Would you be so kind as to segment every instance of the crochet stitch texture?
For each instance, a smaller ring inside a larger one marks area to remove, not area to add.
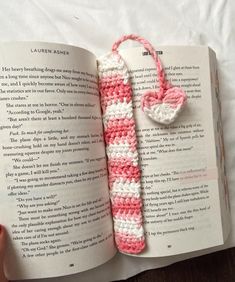
[[[106,151],[108,159],[109,184],[113,218],[114,222],[114,231],[116,244],[119,250],[126,253],[135,254],[139,253],[144,249],[145,245],[144,230],[142,224],[142,214],[141,210],[142,204],[140,182],[140,169],[138,165],[138,161],[137,142],[135,130],[135,123],[133,115],[132,98],[132,89],[130,84],[128,71],[124,62],[120,56],[116,53],[111,53],[99,59],[98,63],[99,87],[101,98],[101,103],[103,114],[104,134],[106,146]]]

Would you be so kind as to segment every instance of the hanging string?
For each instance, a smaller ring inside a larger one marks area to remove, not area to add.
[[[142,44],[145,49],[149,52],[153,59],[155,63],[157,71],[157,75],[159,83],[159,87],[160,97],[158,98],[162,98],[164,91],[165,90],[169,88],[169,84],[165,79],[165,73],[160,60],[153,46],[145,39],[137,35],[131,34],[129,35],[125,35],[123,36],[113,44],[112,48],[112,52],[114,52],[118,53],[118,48],[120,45],[122,43],[128,40],[131,40],[136,41]]]

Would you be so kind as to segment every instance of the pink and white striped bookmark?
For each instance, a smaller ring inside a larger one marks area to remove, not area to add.
[[[121,252],[133,254],[139,254],[145,247],[145,239],[143,226],[141,190],[140,180],[141,176],[138,160],[137,139],[135,129],[135,122],[133,114],[132,91],[128,69],[124,61],[117,51],[120,44],[126,40],[130,39],[140,42],[148,51],[152,56],[155,62],[156,66],[159,84],[159,91],[149,91],[142,96],[141,100],[142,110],[151,118],[156,121],[164,124],[168,124],[174,121],[185,104],[186,100],[186,95],[180,88],[171,86],[165,79],[164,70],[155,50],[148,41],[136,35],[128,35],[115,42],[112,48],[112,52],[102,57],[98,61],[99,89],[101,97],[101,102],[103,118],[105,143],[108,160],[109,183],[111,204],[114,223],[114,230],[116,245]]]

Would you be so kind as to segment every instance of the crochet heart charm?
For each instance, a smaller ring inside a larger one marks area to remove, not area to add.
[[[186,103],[187,97],[184,91],[178,87],[170,87],[167,89],[162,89],[158,92],[149,91],[142,96],[141,101],[141,107],[144,112],[148,116],[153,120],[159,123],[166,124],[166,125],[174,122],[180,112],[183,108]]]

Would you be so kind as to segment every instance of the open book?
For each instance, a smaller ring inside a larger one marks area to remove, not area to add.
[[[117,251],[113,238],[113,227],[109,196],[106,158],[100,102],[97,79],[97,58],[90,52],[81,48],[58,44],[35,43],[4,43],[0,45],[0,102],[1,106],[0,119],[0,181],[1,185],[0,200],[0,223],[7,227],[9,237],[7,255],[7,271],[9,279],[23,279],[52,277],[72,274],[93,268],[104,263],[113,257]],[[170,125],[158,125],[144,115],[140,108],[140,97],[146,90],[155,88],[156,80],[156,69],[151,57],[142,48],[122,49],[121,54],[128,66],[132,79],[134,111],[141,171],[141,179],[146,249],[137,256],[148,257],[170,256],[224,244],[229,231],[229,213],[228,194],[224,164],[224,155],[215,53],[207,47],[158,47],[158,53],[167,73],[167,79],[175,85],[181,86],[188,95],[188,104],[177,121]]]

